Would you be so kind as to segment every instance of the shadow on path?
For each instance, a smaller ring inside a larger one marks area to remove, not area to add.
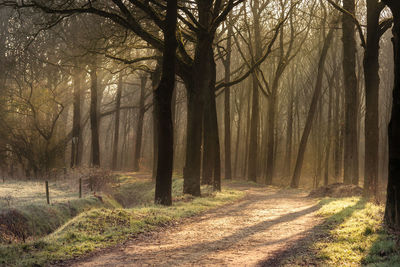
[[[297,241],[292,245],[283,250],[277,252],[271,257],[259,262],[256,266],[270,267],[290,265],[293,266],[320,266],[324,264],[323,261],[316,251],[312,248],[312,245],[320,240],[330,237],[329,231],[337,227],[353,214],[357,210],[365,209],[366,201],[361,198],[357,203],[352,206],[345,208],[341,211],[329,217],[321,223],[308,230],[305,236]],[[328,202],[324,204],[330,203]]]

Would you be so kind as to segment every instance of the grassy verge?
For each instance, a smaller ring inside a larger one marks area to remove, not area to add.
[[[64,194],[61,187],[52,184],[53,191],[58,193],[52,199],[51,205],[47,205],[40,194],[37,182],[26,182],[25,186],[23,182],[3,184],[3,191],[18,189],[24,193],[20,194],[14,193],[13,206],[0,206],[0,244],[4,244],[36,239],[51,233],[68,221],[82,212],[95,208],[120,208],[132,207],[152,203],[154,195],[154,183],[149,179],[138,178],[130,175],[122,175],[115,184],[104,193],[99,193],[102,197],[102,201],[93,196],[88,196],[84,198],[80,199],[76,196],[72,197],[68,190]],[[182,179],[173,179],[173,194],[174,198],[178,198],[182,197]],[[205,193],[209,192],[209,188],[203,188]]]
[[[320,232],[314,242],[310,242],[308,252],[303,255],[297,256],[293,262],[311,262],[321,266],[400,266],[400,249],[396,242],[396,237],[388,233],[384,228],[382,222],[384,208],[364,200],[358,197],[337,199],[329,198],[321,200],[320,205],[319,215],[326,218],[325,222],[316,228]]]
[[[145,206],[127,209],[118,208],[114,209],[101,208],[83,212],[64,225],[55,232],[43,238],[22,244],[17,244],[5,246],[0,246],[0,265],[15,266],[41,266],[56,261],[69,259],[83,255],[96,249],[107,247],[125,240],[142,232],[150,231],[156,227],[165,225],[173,221],[192,216],[209,209],[217,207],[224,204],[232,202],[244,196],[244,193],[236,190],[225,190],[220,193],[210,194],[206,197],[198,198],[188,198],[184,196],[179,197],[182,201],[175,202],[173,206],[169,207],[165,207],[148,204]],[[177,188],[180,186],[178,181]]]
[[[19,242],[33,239],[50,233],[78,214],[88,209],[104,207],[113,207],[112,201],[109,201],[109,198],[105,197],[102,203],[97,197],[85,197],[87,198],[73,200],[63,203],[59,203],[51,205],[43,204],[30,204],[13,208],[5,209],[0,213],[0,243]]]

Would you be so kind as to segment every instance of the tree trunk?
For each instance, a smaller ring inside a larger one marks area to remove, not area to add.
[[[91,144],[92,152],[91,156],[92,160],[91,165],[94,167],[100,167],[100,155],[99,132],[99,128],[98,103],[98,91],[97,70],[97,66],[93,64],[90,71],[91,85],[90,95],[91,99],[90,104],[90,112],[91,134]]]
[[[225,144],[225,179],[232,179],[231,160],[231,123],[230,108],[231,110],[230,103],[230,86],[226,86],[224,92],[225,96],[224,101],[224,108]],[[231,49],[232,43],[231,38],[233,31],[231,24],[231,20],[228,24],[228,30],[227,35],[228,33],[227,46],[227,52],[226,59],[224,63],[225,71],[225,83],[229,83],[230,79],[231,65]]]
[[[251,123],[251,94],[251,90],[248,91],[247,107],[247,111],[246,130],[245,151],[244,155],[244,159],[243,172],[242,177],[246,177],[247,172],[249,155],[248,151],[250,146],[250,141]],[[250,88],[252,80],[248,79]],[[250,123],[250,128],[249,126]]]
[[[197,42],[195,51],[194,62],[191,72],[191,77],[186,77],[186,84],[188,92],[187,136],[186,149],[186,158],[184,170],[184,193],[196,196],[200,196],[200,177],[201,155],[201,148],[203,128],[204,101],[208,91],[215,87],[215,65],[211,64],[214,62],[213,43],[215,33],[211,31],[200,29],[197,33]],[[199,23],[207,28],[211,25],[213,16],[212,11],[213,0],[197,1],[199,17]],[[206,141],[204,147],[206,150]]]
[[[202,135],[203,125],[203,98],[201,90],[201,87],[197,87],[197,91],[195,88],[194,83],[191,78],[190,81],[186,80],[185,83],[187,90],[187,128],[186,153],[185,164],[183,172],[184,182],[184,193],[196,196],[200,196],[200,176],[201,154]]]
[[[71,159],[70,166],[71,168],[80,166],[82,156],[79,150],[80,144],[84,141],[80,139],[82,138],[81,128],[81,101],[82,97],[81,86],[81,80],[80,69],[76,68],[75,67],[73,77],[73,90],[74,88],[73,97],[73,121],[72,138],[71,155]]]
[[[205,99],[204,110],[204,116],[203,120],[204,126],[203,136],[204,140],[203,145],[203,171],[202,175],[204,184],[213,184],[215,190],[220,190],[220,153],[219,140],[218,127],[216,106],[215,93],[216,67],[213,56],[209,58],[210,60],[210,76],[209,87],[206,91],[204,95]]]
[[[342,39],[343,45],[343,70],[345,94],[345,115],[344,158],[344,183],[351,184],[349,183],[358,184],[358,158],[357,135],[357,111],[358,107],[357,86],[357,79],[355,70],[356,68],[356,53],[355,28],[354,23],[348,14],[343,14],[343,21],[342,25],[343,29],[343,35]],[[352,14],[355,14],[355,0],[343,0],[343,8]]]
[[[113,170],[117,170],[118,158],[119,135],[120,121],[120,110],[122,91],[122,75],[120,72],[119,77],[118,85],[116,95],[116,109],[115,113],[114,130],[113,151],[112,164],[112,168]]]
[[[155,180],[156,178],[157,171],[158,151],[158,130],[157,125],[158,125],[157,121],[157,117],[155,108],[153,108],[153,162],[152,175],[152,179]],[[156,97],[155,92],[159,84],[161,76],[161,71],[160,62],[157,62],[157,65],[154,71],[151,75],[152,86],[153,90],[153,101],[155,104],[156,100]]]
[[[334,121],[335,136],[334,147],[334,177],[336,182],[338,182],[341,175],[341,168],[342,170],[341,164],[343,160],[342,157],[342,152],[341,148],[342,140],[342,126],[340,122],[341,121],[340,110],[341,91],[340,87],[337,87],[335,91],[336,92],[335,97]]]
[[[387,197],[385,213],[385,222],[389,227],[399,231],[400,229],[400,149],[400,2],[396,0],[386,0],[385,3],[389,6],[392,11],[394,20],[394,25],[392,30],[393,36],[392,40],[394,52],[394,78],[393,101],[391,118],[388,129],[389,149],[389,172],[387,190]]]
[[[329,91],[328,110],[328,114],[327,125],[328,123],[327,130],[327,139],[325,159],[324,186],[327,186],[329,183],[329,165],[331,146],[331,137],[332,135],[331,130],[332,112],[333,92],[333,83],[334,75],[336,74],[333,74],[329,82]]]
[[[300,143],[296,162],[294,172],[291,183],[291,188],[298,188],[300,179],[301,171],[308,139],[311,129],[313,121],[321,94],[322,88],[323,73],[327,54],[329,48],[332,42],[333,38],[334,28],[332,27],[329,31],[324,41],[324,44],[321,53],[319,61],[318,68],[317,79],[311,103],[302,137]]]
[[[364,59],[365,96],[366,100],[365,127],[365,154],[364,177],[364,196],[377,196],[377,187],[379,168],[379,85],[380,81],[379,74],[379,23],[380,9],[376,0],[367,1],[367,46],[365,50]]]
[[[240,102],[239,106],[236,99],[235,102],[237,113],[238,120],[237,125],[236,137],[235,152],[234,171],[233,176],[234,174],[234,178],[237,178],[238,161],[239,153],[239,147],[240,133],[242,118],[242,108],[244,101],[245,100],[241,99]],[[247,147],[246,141],[245,144]]]
[[[294,78],[292,78],[291,87],[290,85],[289,92],[289,96],[287,110],[287,121],[286,142],[286,148],[284,164],[284,176],[286,177],[290,177],[291,172],[292,152],[292,146],[293,124],[293,112],[294,90]]]
[[[254,72],[252,76],[253,82],[253,87],[251,119],[250,132],[248,163],[248,178],[250,181],[257,182],[257,172],[258,168],[257,164],[258,160],[258,148],[259,144],[258,140],[259,122],[259,87],[256,75]],[[254,26],[255,58],[258,59],[260,58],[262,53],[261,42],[261,32],[259,2],[258,0],[254,0],[253,5],[253,22]]]
[[[170,205],[172,204],[172,182],[173,160],[173,128],[171,108],[171,102],[174,89],[175,79],[175,65],[177,44],[175,35],[176,31],[177,11],[177,0],[171,0],[167,2],[167,13],[165,22],[164,37],[163,67],[161,81],[155,93],[155,105],[159,134],[157,135],[159,147],[158,152],[158,158],[163,159],[158,161],[157,166],[157,170],[155,194],[155,204]]]
[[[266,177],[266,181],[265,179],[267,185],[272,185],[273,176],[274,172],[274,160],[275,138],[275,116],[277,100],[278,81],[280,75],[277,70],[276,75],[274,79],[272,90],[269,100],[268,110],[267,137],[267,146]],[[280,66],[277,67],[280,68]]]
[[[142,143],[143,129],[145,110],[144,101],[145,103],[145,90],[147,81],[147,77],[145,74],[140,77],[141,84],[140,85],[140,92],[139,109],[138,120],[136,137],[135,146],[134,162],[133,167],[133,171],[137,172],[138,171],[140,170],[140,162]]]

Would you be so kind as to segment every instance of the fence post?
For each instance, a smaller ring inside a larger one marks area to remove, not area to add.
[[[79,178],[79,198],[82,198],[82,178]]]
[[[48,181],[45,181],[46,193],[47,204],[50,204],[49,195],[49,190]]]

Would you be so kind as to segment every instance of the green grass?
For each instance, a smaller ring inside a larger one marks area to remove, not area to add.
[[[0,208],[0,243],[19,242],[26,240],[31,240],[52,233],[59,227],[82,212],[94,208],[123,208],[151,205],[154,197],[154,183],[150,179],[137,176],[125,175],[121,175],[117,183],[107,190],[107,193],[99,193],[103,199],[103,203],[96,197],[90,196],[80,199],[75,196],[71,196],[64,183],[53,183],[51,188],[55,189],[50,194],[59,201],[52,200],[51,205],[46,204],[41,194],[38,182],[21,182],[14,182],[10,181],[2,186],[2,192],[9,191],[20,190],[20,194],[15,193],[14,203],[11,207],[7,206]],[[175,201],[188,197],[182,195],[183,179],[173,179],[172,193]],[[202,187],[202,192],[206,195],[212,192],[210,187]],[[32,199],[28,203],[27,199]],[[59,186],[64,184],[64,187]]]
[[[122,179],[119,194],[143,194],[135,200],[140,199],[143,206],[127,209],[120,208],[110,209],[105,208],[93,209],[83,212],[65,224],[53,233],[40,239],[22,244],[0,246],[0,265],[15,266],[41,266],[56,261],[69,259],[80,256],[97,249],[107,247],[125,240],[142,232],[150,231],[156,227],[162,226],[177,220],[195,215],[207,210],[236,200],[244,196],[244,193],[236,190],[225,190],[220,193],[205,193],[206,197],[196,198],[182,196],[182,179],[174,179],[174,192],[179,194],[174,194],[177,201],[170,207],[158,206],[145,201],[152,199],[152,189],[148,190],[147,183],[141,184],[137,187],[132,186],[133,193],[125,188],[124,183],[135,184],[139,181],[134,182]],[[130,200],[126,201],[130,205]]]
[[[395,237],[389,234],[384,228],[382,222],[384,207],[376,205],[358,197],[337,199],[331,198],[323,199],[320,203],[321,207],[318,214],[326,219],[319,231],[324,231],[323,237],[310,244],[310,249],[313,253],[309,255],[301,255],[302,261],[317,262],[319,266],[400,266],[400,251],[395,241]]]

